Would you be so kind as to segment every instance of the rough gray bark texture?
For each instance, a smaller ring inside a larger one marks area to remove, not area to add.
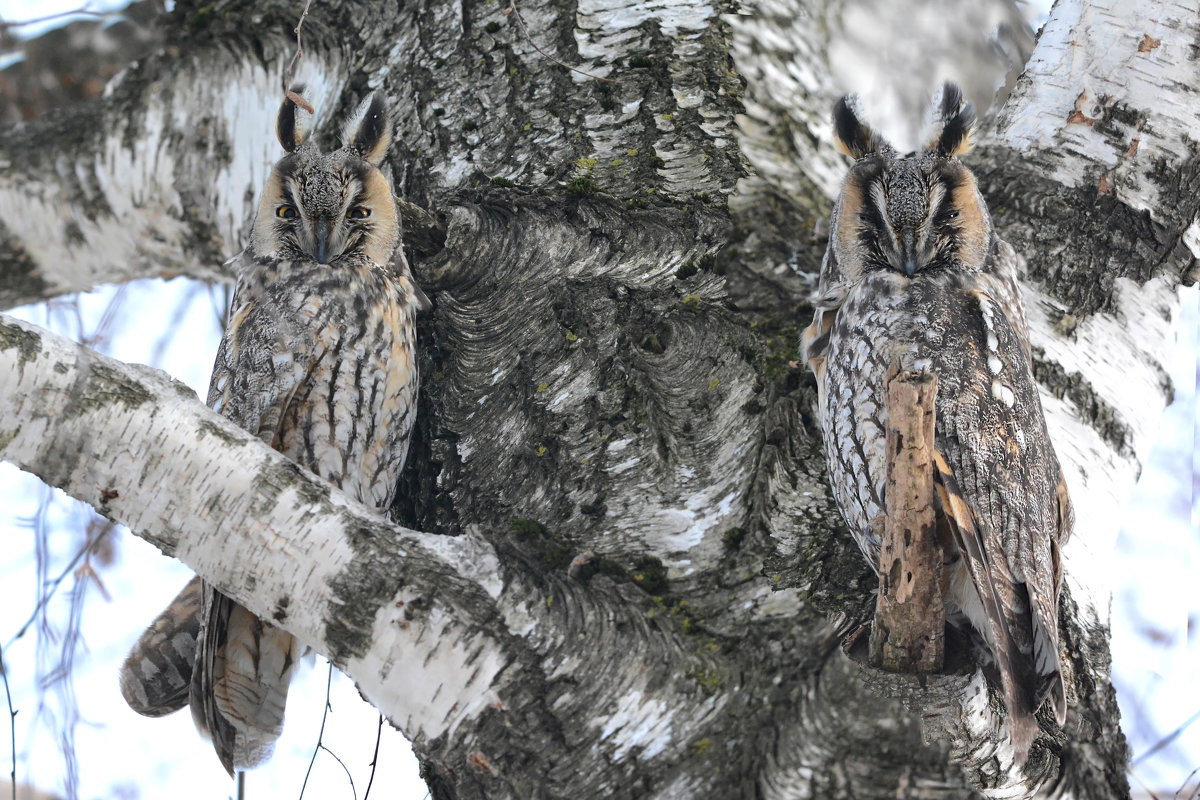
[[[422,322],[422,414],[394,516],[410,528],[451,537],[482,536],[502,582],[495,613],[477,613],[444,643],[471,641],[498,671],[487,710],[435,726],[393,719],[413,740],[434,798],[1126,797],[1125,748],[1110,680],[1103,577],[1081,564],[1061,612],[1074,686],[1066,731],[1049,718],[1023,772],[1012,769],[998,695],[966,643],[949,639],[944,673],[920,679],[868,668],[862,646],[841,647],[872,612],[876,578],[860,557],[828,493],[814,416],[815,390],[795,351],[824,242],[821,225],[845,166],[828,143],[827,111],[838,90],[830,78],[828,39],[841,5],[814,0],[767,0],[748,4],[530,0],[519,5],[527,35],[502,3],[314,4],[299,72],[326,138],[367,91],[380,86],[399,108],[391,168],[399,194],[429,214],[408,217],[414,271],[436,306]],[[106,281],[177,272],[222,279],[224,258],[237,249],[274,148],[271,128],[298,11],[293,3],[180,2],[164,20],[167,49],[134,65],[100,101],[0,132],[0,305],[9,306]],[[1162,188],[1149,204],[1132,205],[1117,192],[1079,187],[1043,165],[1042,154],[995,137],[972,159],[1002,233],[1029,257],[1033,291],[1052,299],[1066,350],[1071,332],[1128,311],[1114,286],[1154,287],[1160,301],[1194,262],[1200,165],[1191,139],[1142,167]],[[1039,350],[1039,377],[1071,423],[1113,452],[1114,470],[1081,489],[1075,505],[1126,489],[1144,445],[1138,435],[1165,399],[1159,389],[1142,405],[1119,402],[1120,386],[1096,386],[1049,344]],[[467,601],[470,582],[408,579],[365,567],[387,543],[370,541],[336,588],[356,605],[326,637],[328,653],[352,675],[391,599],[415,591],[415,617]],[[1149,109],[1110,104],[1089,128],[1155,126],[1158,104],[1195,110],[1194,79],[1165,82]],[[1034,83],[1013,93],[1009,108],[1039,109]],[[1059,451],[1068,468],[1088,458],[1069,446]],[[1089,152],[1067,150],[1088,176]],[[537,50],[603,79],[570,72]],[[1168,42],[1194,41],[1195,22]],[[1086,554],[1098,533],[1077,530]]]

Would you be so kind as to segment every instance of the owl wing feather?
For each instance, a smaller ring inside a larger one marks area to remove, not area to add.
[[[845,294],[844,287],[839,286],[816,297],[813,321],[801,334],[801,354],[816,378],[819,410],[822,415],[825,409],[825,369],[830,343],[830,338],[838,310],[844,300]]]
[[[119,673],[121,691],[126,701],[134,711],[145,716],[156,717],[166,715],[182,708],[188,701],[199,634],[202,591],[200,578],[194,576],[143,633],[131,650]]]
[[[994,241],[993,256],[988,263],[988,271],[983,277],[988,293],[999,305],[1004,317],[1008,321],[1029,365],[1032,370],[1032,351],[1027,318],[1021,301],[1019,279],[1025,272],[1025,262],[1021,255],[1008,243],[996,237]],[[1052,447],[1048,445],[1050,459],[1056,479],[1055,491],[1056,535],[1050,541],[1055,609],[1062,576],[1060,549],[1070,537],[1074,523],[1074,514],[1066,484],[1065,475]],[[1054,706],[1057,720],[1061,726],[1065,722],[1066,710],[1065,686],[1061,673],[1056,672],[1057,678],[1038,695],[1037,705],[1048,695]],[[1039,673],[1044,674],[1048,667],[1044,653],[1038,664]],[[1039,617],[1033,618],[1037,624]]]
[[[1006,317],[1001,306],[982,290],[966,291],[962,319],[973,314],[982,324],[981,347],[960,349],[965,361],[956,368],[962,382],[947,382],[947,397],[939,399],[935,462],[937,495],[977,591],[1000,670],[1011,721],[1014,745],[1024,753],[1038,730],[1032,714],[1048,695],[1060,725],[1065,721],[1065,689],[1058,647],[1058,595],[1061,582],[1060,544],[1069,531],[1072,515],[1061,470],[1050,443],[1021,330]]]
[[[821,416],[825,415],[826,403],[825,393],[826,387],[825,370],[833,327],[839,310],[846,299],[848,287],[838,268],[836,257],[830,247],[823,258],[821,273],[817,294],[813,301],[814,313],[812,322],[801,334],[800,351],[803,358],[815,376],[818,393],[818,411]]]
[[[1004,592],[1004,599],[997,587],[1011,585],[1012,575],[989,557],[983,534],[975,514],[965,499],[942,452],[934,450],[934,480],[937,500],[978,594],[989,627],[991,649],[998,666],[1009,716],[1013,745],[1022,753],[1027,752],[1038,732],[1038,727],[1033,715],[1037,708],[1025,690],[1025,683],[1017,679],[1018,671],[1027,657],[1022,654],[1010,634],[1015,615],[1027,610],[1013,605],[1013,592]],[[1005,574],[1008,580],[1003,582],[999,572]]]
[[[240,279],[234,294],[231,315],[216,356],[207,399],[210,408],[273,446],[277,443],[280,430],[295,399],[295,393],[303,386],[315,359],[297,360],[295,342],[311,340],[311,333],[291,322],[297,309],[285,307],[273,293],[264,291],[264,284],[277,279],[277,270],[257,265],[253,272],[267,271],[255,280]]]
[[[205,582],[196,669],[190,687],[191,706],[196,726],[211,737],[219,759],[229,773],[256,765],[267,758],[282,728],[287,690],[300,648],[293,636],[260,619]],[[219,348],[209,389],[208,405],[278,450],[284,430],[321,351],[312,346],[298,359],[295,344],[309,336],[290,321],[296,310],[283,307],[274,293],[261,291],[262,284],[240,281],[234,296],[233,312]],[[284,452],[295,460],[302,454]]]

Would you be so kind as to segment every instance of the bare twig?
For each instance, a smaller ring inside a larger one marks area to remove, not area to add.
[[[383,722],[384,718],[380,713],[378,720],[377,737],[375,745],[373,757],[370,763],[371,771],[368,783],[363,800],[368,800],[370,791],[372,786],[376,770],[381,739]]]
[[[44,591],[31,615],[6,644],[10,645],[16,640],[22,637],[36,620],[46,604],[56,592],[58,587],[66,577],[74,572],[79,563],[108,533],[112,528],[107,526],[96,538],[88,542],[80,549],[62,572],[49,584],[49,588]]]
[[[1129,766],[1133,767],[1136,766],[1157,752],[1171,744],[1190,726],[1200,719],[1200,710],[1198,710],[1174,730],[1161,739],[1139,756],[1133,759]]]
[[[301,29],[309,12],[312,0],[307,0],[294,32],[296,36],[297,45],[297,49],[292,59],[289,64],[285,74],[285,91],[290,91],[295,67],[303,53],[301,37]],[[311,107],[305,108],[311,113]]]
[[[1200,784],[1193,789],[1189,790],[1189,785],[1194,777],[1200,772],[1200,766],[1189,774],[1175,795],[1175,800],[1196,800],[1200,795]]]
[[[1160,800],[1157,794],[1152,790],[1150,788],[1131,767],[1127,767],[1126,771],[1144,790],[1151,800]]]
[[[302,800],[316,757],[322,746],[322,740],[328,713],[331,709],[330,696],[333,667],[332,663],[329,663],[325,701],[325,707],[323,712],[321,725],[318,735],[318,741],[309,764],[298,800]]]
[[[121,284],[106,305],[105,309],[90,335],[83,333],[82,311],[79,307],[79,295],[74,296],[74,301],[78,310],[79,320],[79,329],[77,338],[80,343],[96,349],[105,350],[114,325],[117,318],[123,315],[123,307],[127,294],[127,284]]]
[[[7,676],[7,668],[3,659],[3,647],[0,647],[0,676],[3,680],[10,719],[10,732],[12,748],[12,763],[10,775],[12,790],[12,800],[16,800],[16,771],[17,753],[15,731],[15,722],[16,712],[12,704],[11,693]]]
[[[318,748],[328,753],[343,769],[348,779],[352,793],[353,800],[357,800],[357,796],[352,777],[350,772],[343,761],[329,748],[322,743],[318,743]]]
[[[610,83],[610,79],[595,75],[567,64],[544,50],[532,39],[524,23],[514,0],[503,13],[507,15],[511,13],[517,22],[524,36],[531,46],[540,54],[547,59],[567,69],[595,80]]]
[[[155,342],[148,361],[151,366],[161,365],[167,350],[174,340],[178,332],[184,329],[184,321],[193,303],[200,294],[211,291],[211,286],[201,282],[195,282],[188,289],[181,300],[175,305],[169,322],[162,333]]]
[[[56,13],[41,17],[17,21],[8,21],[0,20],[0,31],[6,31],[10,29],[48,22],[68,17],[80,15],[103,18],[114,12],[99,12],[88,10],[89,3],[76,9]]]

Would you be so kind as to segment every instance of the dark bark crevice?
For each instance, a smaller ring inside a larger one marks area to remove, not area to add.
[[[1108,404],[1083,376],[1076,372],[1069,373],[1060,365],[1045,358],[1045,352],[1034,347],[1032,368],[1035,379],[1055,397],[1069,399],[1078,410],[1080,417],[1088,422],[1115,451],[1127,457],[1134,457],[1132,433],[1118,411]],[[1170,385],[1168,380],[1164,387],[1166,401],[1170,402]]]
[[[1127,278],[1140,285],[1164,274],[1176,282],[1192,261],[1190,250],[1181,242],[1182,233],[1200,213],[1200,154],[1192,144],[1193,155],[1176,163],[1156,165],[1153,176],[1163,202],[1151,213],[1122,202],[1108,175],[1097,168],[1082,187],[1066,188],[1047,174],[1047,165],[1037,159],[1000,148],[987,148],[969,157],[1002,237],[1027,258],[1030,276],[1079,320],[1098,312],[1120,313],[1115,291],[1117,278]]]

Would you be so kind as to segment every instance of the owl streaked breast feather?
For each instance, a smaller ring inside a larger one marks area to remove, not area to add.
[[[949,571],[948,618],[966,619],[979,633],[998,666],[1015,751],[1023,761],[1038,730],[1033,712],[1049,698],[1060,726],[1066,717],[1066,686],[1059,652],[1058,605],[1062,574],[1059,550],[1074,523],[1062,473],[1050,442],[1032,372],[1028,334],[1018,289],[1019,255],[997,236],[972,174],[956,159],[968,146],[974,115],[956,87],[947,83],[937,108],[938,129],[922,152],[902,156],[860,120],[850,97],[835,106],[834,125],[840,148],[856,159],[836,204],[812,322],[801,337],[805,355],[816,376],[826,458],[834,496],[867,561],[877,570],[880,546],[876,521],[883,514],[886,473],[886,376],[892,364],[937,374],[934,471],[938,521],[952,545],[946,556]]]
[[[393,499],[414,422],[418,378],[415,354],[415,314],[425,298],[413,282],[399,245],[398,213],[389,183],[378,168],[390,144],[391,125],[383,98],[375,94],[346,129],[342,148],[325,155],[307,138],[297,104],[285,99],[278,115],[277,135],[287,154],[275,165],[263,193],[249,246],[233,263],[238,273],[230,319],[215,360],[208,397],[208,406],[356,499],[385,512]],[[302,648],[290,634],[257,617],[197,578],[192,581],[135,645],[121,672],[122,692],[136,712],[157,716],[190,704],[197,726],[210,737],[221,762],[230,773],[252,767],[268,757],[282,727],[288,684]]]

